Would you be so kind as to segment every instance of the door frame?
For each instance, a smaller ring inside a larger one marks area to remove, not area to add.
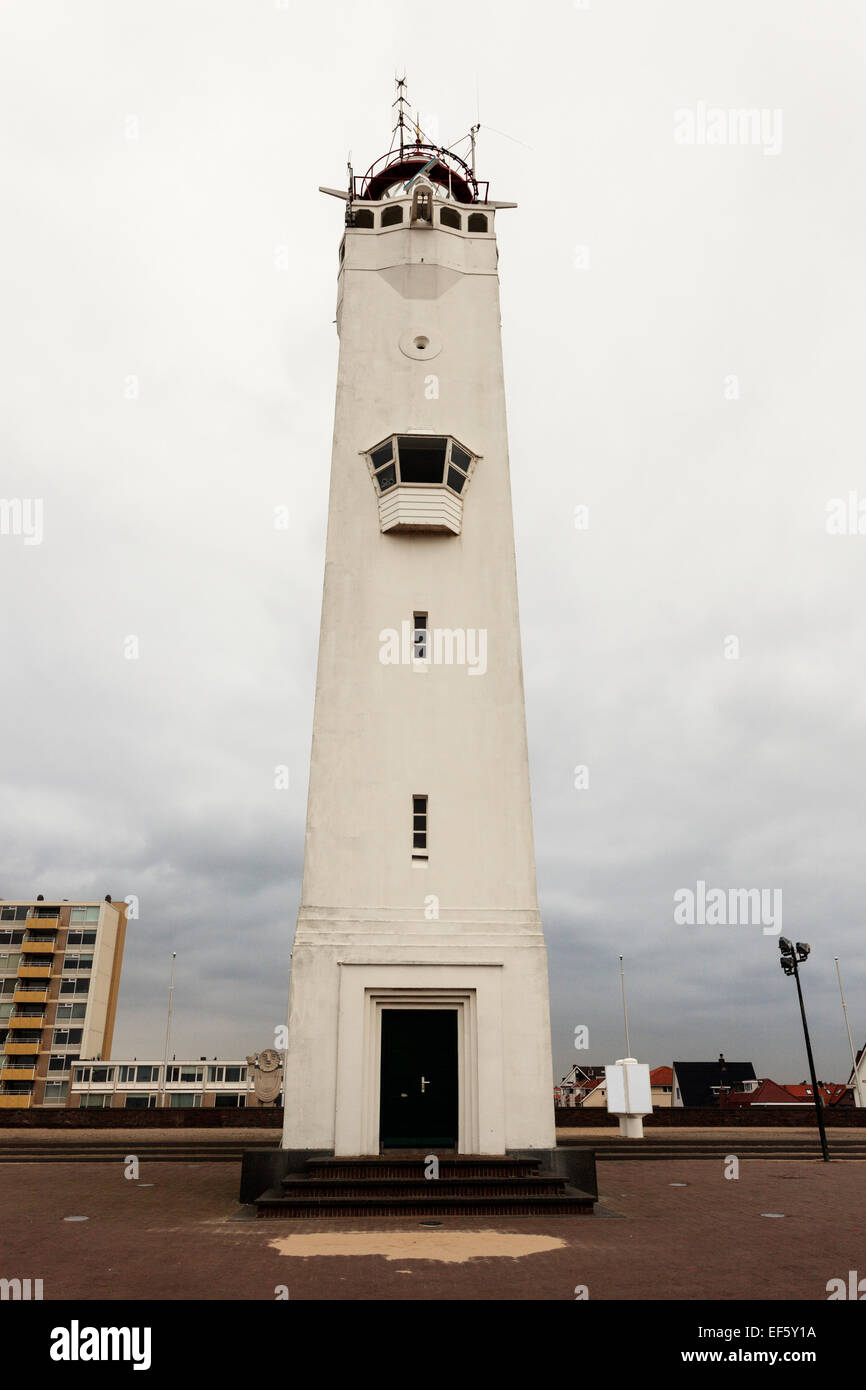
[[[341,960],[336,1052],[334,1153],[339,1156],[379,1155],[381,1039],[381,1012],[384,1007],[457,1009],[458,1015],[458,1153],[505,1153],[503,1022],[500,960],[444,963],[375,961],[368,959]]]
[[[376,1059],[374,1092],[370,1099],[376,1116],[376,1128],[375,1143],[377,1152],[383,1151],[381,1145],[381,1077],[382,1055],[382,1016],[385,1011],[441,1011],[456,1012],[457,1042],[456,1074],[458,1119],[457,1123],[456,1152],[473,1152],[462,1146],[461,1139],[467,1132],[468,1126],[465,1103],[467,1074],[473,1068],[467,1067],[464,1035],[467,1025],[465,1005],[472,1003],[470,992],[453,1000],[429,998],[431,991],[421,991],[422,998],[395,1000],[389,997],[374,998],[375,1016]]]

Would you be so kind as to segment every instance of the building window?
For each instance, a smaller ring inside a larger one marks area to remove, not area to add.
[[[443,207],[440,211],[439,221],[441,225],[450,227],[458,230],[462,230],[462,221],[458,211],[448,207]]]
[[[86,1017],[87,1007],[87,1003],[64,1003],[60,1002],[57,1006],[56,1018],[58,1022],[76,1019],[82,1020]]]
[[[63,969],[74,971],[87,971],[92,970],[93,960],[93,955],[68,955],[67,953],[63,962]]]
[[[385,444],[373,451],[370,456],[379,490],[383,492],[396,485],[396,469],[394,461],[394,449],[392,440],[388,440]]]
[[[488,230],[488,220],[486,215],[477,212],[469,214],[468,223],[468,232],[482,232],[486,233]]]
[[[428,857],[427,853],[428,813],[428,797],[424,795],[413,795],[412,801],[413,809],[413,851],[412,858],[426,860]]]
[[[403,221],[403,207],[398,204],[393,204],[383,209],[381,220],[381,226],[385,227],[402,223]]]
[[[247,1081],[248,1070],[246,1066],[219,1065],[208,1067],[208,1084],[220,1084],[225,1083],[236,1084]]]
[[[410,217],[412,222],[422,221],[432,224],[432,190],[429,186],[419,185],[414,188]]]
[[[52,1041],[52,1047],[80,1046],[82,1038],[83,1029],[75,1029],[55,1028]]]
[[[96,932],[94,928],[89,930],[70,930],[67,937],[67,947],[94,946],[96,939]],[[31,933],[31,939],[34,939]]]
[[[76,906],[71,909],[70,918],[70,923],[98,922],[100,909],[99,906]]]
[[[6,946],[11,945],[18,945],[23,941],[24,931],[23,929],[8,929],[0,930],[0,945]]]
[[[91,1095],[81,1095],[79,1103],[79,1108],[110,1108],[111,1096],[109,1093],[102,1093]]]
[[[43,1104],[61,1104],[65,1102],[68,1092],[68,1081],[53,1081],[45,1083]]]
[[[419,436],[392,436],[368,452],[371,468],[380,492],[384,492],[399,483],[421,486],[446,484],[451,491],[461,495],[475,457],[449,437]]]
[[[157,1104],[157,1094],[142,1094],[140,1095],[127,1095],[125,1098],[125,1108],[135,1109],[152,1108],[156,1108]]]
[[[48,1067],[49,1072],[66,1072],[74,1062],[78,1060],[77,1056],[66,1054],[50,1055]]]
[[[355,228],[370,229],[374,228],[374,214],[372,210],[368,209],[360,209],[354,212],[354,220],[353,224]],[[398,217],[397,221],[402,220]]]
[[[216,1094],[214,1101],[215,1108],[245,1108],[246,1098],[245,1094],[235,1093],[230,1094]]]
[[[203,1079],[203,1067],[177,1065],[168,1067],[167,1079],[168,1083],[201,1083]]]
[[[195,1108],[201,1106],[201,1095],[196,1093],[175,1093],[170,1095],[170,1108]]]
[[[60,990],[60,995],[87,995],[89,991],[89,985],[90,981],[87,979],[61,979]]]
[[[13,921],[21,921],[26,919],[28,914],[29,909],[27,905],[5,905],[0,908],[0,921],[6,922]]]
[[[441,483],[443,479],[447,442],[445,438],[403,437],[398,440],[400,476],[402,483]]]
[[[20,953],[0,953],[0,970],[14,970],[18,968],[21,957]]]
[[[413,655],[415,660],[426,661],[428,653],[428,613],[415,612],[413,616]]]

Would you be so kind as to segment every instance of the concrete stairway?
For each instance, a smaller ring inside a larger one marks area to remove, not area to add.
[[[594,1197],[570,1185],[565,1175],[542,1170],[540,1159],[479,1156],[439,1156],[439,1178],[426,1179],[424,1157],[383,1155],[378,1157],[308,1159],[302,1173],[290,1173],[279,1186],[265,1191],[255,1202],[260,1217],[329,1218],[432,1216],[592,1215]]]

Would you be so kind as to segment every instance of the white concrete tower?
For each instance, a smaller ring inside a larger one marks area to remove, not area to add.
[[[498,207],[465,163],[419,139],[393,149],[346,193],[346,228],[339,250],[337,320],[340,343],[323,602],[311,761],[302,899],[292,957],[283,1148],[353,1156],[414,1147],[490,1155],[555,1146],[546,952],[537,905],[500,330],[495,214]]]

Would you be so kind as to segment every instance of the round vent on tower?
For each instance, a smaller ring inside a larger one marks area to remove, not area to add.
[[[408,357],[421,361],[430,360],[435,357],[441,352],[442,344],[439,338],[425,330],[416,328],[400,339],[399,346],[402,353]]]

